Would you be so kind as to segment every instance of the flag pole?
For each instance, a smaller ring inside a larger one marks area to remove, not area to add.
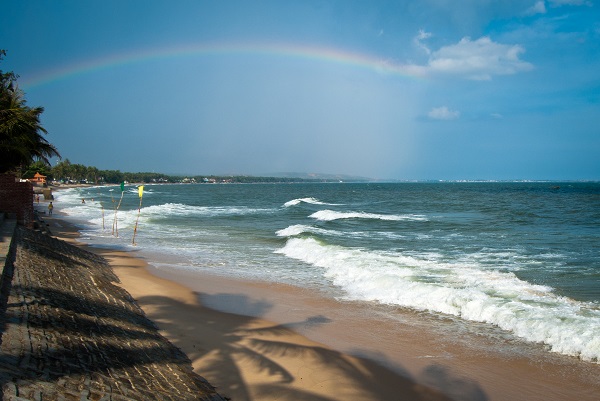
[[[116,208],[115,200],[112,191],[111,194],[111,201],[113,205],[113,208]],[[114,223],[113,221],[112,231],[112,235],[114,235]]]
[[[105,228],[105,216],[104,209],[102,201],[100,201],[101,208],[102,212],[102,219],[103,231]]]
[[[118,238],[118,233],[117,216],[117,212],[120,207],[123,198],[124,192],[124,183],[123,181],[120,185],[121,189],[121,196],[118,204],[115,210],[114,216],[113,227],[113,235],[117,236]]]
[[[140,200],[138,211],[138,215],[137,216],[133,234],[132,245],[136,245],[135,242],[135,238],[137,231],[138,223],[140,215],[142,203],[143,191],[144,187],[145,186],[141,185],[138,188],[138,192]]]
[[[110,195],[110,199],[113,204],[113,208],[115,211],[116,214],[117,212],[117,204],[113,195],[111,191]],[[115,223],[113,219],[113,228],[112,235],[115,235]],[[111,190],[112,192],[112,189]]]

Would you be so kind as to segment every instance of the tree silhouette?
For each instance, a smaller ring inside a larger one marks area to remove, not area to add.
[[[23,90],[19,89],[16,82],[17,76],[12,72],[3,73],[0,69],[0,173],[14,171],[35,161],[39,160],[49,165],[49,158],[56,156],[61,157],[56,148],[42,136],[48,133],[41,125],[40,117],[44,110],[43,107],[27,107]],[[0,62],[6,54],[6,50],[0,50]]]

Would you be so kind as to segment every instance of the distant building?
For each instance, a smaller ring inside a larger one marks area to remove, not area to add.
[[[29,180],[33,185],[40,186],[45,186],[46,184],[46,176],[42,175],[39,172],[35,174],[33,178],[29,179]]]

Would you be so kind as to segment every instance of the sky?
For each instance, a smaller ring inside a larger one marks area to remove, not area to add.
[[[392,1],[314,0],[299,1],[119,0],[32,0],[4,2],[0,16],[0,48],[8,51],[0,70],[16,72],[29,106],[43,106],[42,124],[64,159],[101,169],[193,175],[226,174],[268,175],[286,172],[340,174],[384,180],[600,180],[600,0],[402,0]]]

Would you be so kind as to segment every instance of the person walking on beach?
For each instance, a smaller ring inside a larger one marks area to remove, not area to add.
[[[49,215],[52,215],[53,208],[53,204],[51,201],[48,206],[48,209]]]

